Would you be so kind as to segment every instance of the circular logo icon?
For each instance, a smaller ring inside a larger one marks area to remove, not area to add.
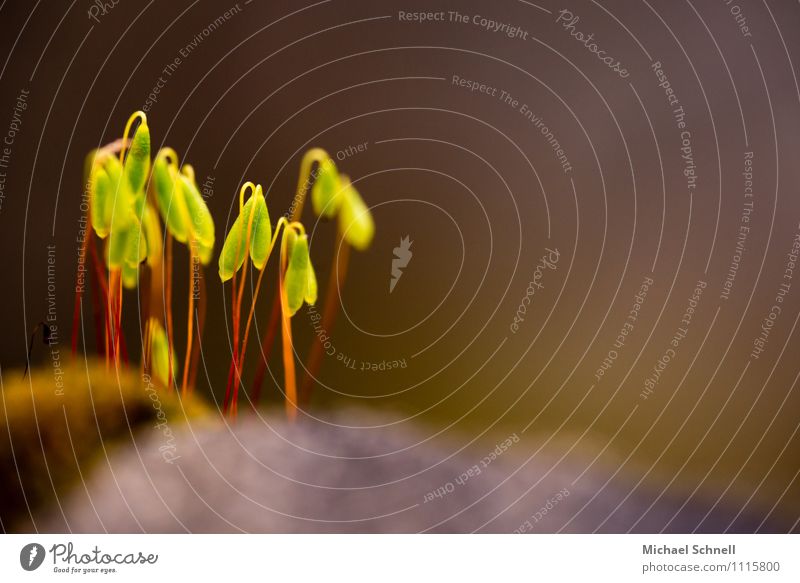
[[[37,543],[30,543],[23,547],[20,553],[20,563],[23,569],[27,571],[33,571],[40,567],[45,558],[45,550],[43,546]]]

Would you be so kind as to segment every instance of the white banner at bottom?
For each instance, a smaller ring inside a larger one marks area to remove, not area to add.
[[[204,581],[308,581],[343,582],[504,581],[702,581],[800,581],[800,538],[792,535],[347,535],[37,535],[0,535],[0,581],[179,581],[179,577],[195,576]]]

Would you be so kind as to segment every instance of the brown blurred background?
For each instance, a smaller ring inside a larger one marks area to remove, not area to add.
[[[0,130],[6,136],[20,92],[30,92],[9,156],[0,215],[3,317],[0,363],[6,376],[24,366],[28,335],[48,311],[47,245],[56,245],[55,301],[61,354],[69,353],[83,158],[90,149],[120,137],[129,113],[143,107],[160,76],[167,80],[147,114],[155,148],[168,144],[195,167],[199,182],[209,184],[219,246],[232,219],[238,186],[248,179],[264,184],[273,221],[292,203],[301,153],[314,145],[329,150],[372,207],[378,231],[370,250],[353,255],[336,329],[329,335],[341,359],[326,357],[311,414],[324,416],[326,405],[379,407],[429,422],[432,432],[477,438],[519,431],[618,460],[625,473],[686,496],[696,489],[767,515],[776,504],[791,527],[798,514],[798,342],[795,329],[800,311],[800,282],[783,279],[800,216],[797,194],[800,98],[794,66],[800,61],[800,9],[793,3],[740,3],[748,37],[726,2],[573,2],[566,8],[580,19],[567,30],[553,2],[452,3],[336,1],[303,4],[254,0],[250,3],[196,2],[36,5],[10,1],[2,4]],[[230,356],[230,287],[219,284],[214,261],[208,272],[209,308],[200,389],[221,400]],[[692,193],[687,187],[680,131],[652,64],[659,61],[684,111],[698,181]],[[648,398],[641,397],[645,381],[670,345],[698,280],[707,283],[687,332]],[[326,282],[333,255],[333,224],[317,223],[308,208],[303,219],[313,233],[312,252],[320,282]],[[653,279],[640,313],[612,367],[595,380],[647,276]],[[547,269],[516,334],[510,327],[546,247],[560,252],[556,269]],[[175,311],[178,349],[183,346],[187,258],[181,248],[176,257]],[[754,202],[746,239],[728,300],[720,297],[734,256],[745,200]],[[759,359],[749,356],[783,281],[792,283]],[[408,235],[414,256],[390,294],[392,250]],[[569,32],[585,33],[630,73],[622,79]],[[566,174],[547,138],[524,114],[523,103],[548,126],[573,168]],[[302,310],[293,321],[301,358],[314,337],[311,322]],[[136,354],[137,295],[126,296],[127,343]],[[276,352],[265,389],[271,402],[279,403],[282,374]],[[516,39],[484,28],[477,16],[522,28]],[[401,20],[400,12],[442,11],[444,20],[420,23]],[[744,199],[744,153],[753,152],[753,198]],[[402,361],[406,366],[388,371],[361,371],[362,363]],[[259,301],[259,325],[266,324],[275,278]],[[487,85],[487,93],[454,85],[453,76]],[[31,362],[49,367],[49,356],[37,345]],[[466,24],[449,20],[455,10],[468,17]],[[168,76],[163,70],[178,57],[181,63]],[[517,103],[503,102],[503,90]]]

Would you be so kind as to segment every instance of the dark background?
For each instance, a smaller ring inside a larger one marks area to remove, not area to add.
[[[372,207],[378,231],[369,251],[353,254],[333,343],[347,357],[373,362],[407,359],[407,368],[386,372],[351,371],[334,359],[325,360],[312,414],[325,416],[325,404],[372,406],[396,411],[398,421],[427,419],[433,432],[480,437],[528,428],[529,433],[617,457],[628,473],[690,493],[696,486],[769,511],[774,504],[798,514],[797,335],[800,283],[795,281],[759,360],[748,358],[775,296],[800,219],[798,196],[798,85],[800,11],[795,3],[741,3],[752,37],[743,36],[725,2],[574,2],[568,6],[603,49],[623,62],[631,76],[622,80],[554,22],[561,5],[539,2],[549,13],[525,2],[400,3],[396,2],[239,2],[240,11],[206,37],[201,32],[235,4],[208,2],[121,2],[93,21],[86,15],[92,3],[2,3],[0,130],[5,132],[21,89],[31,93],[14,142],[0,215],[3,311],[0,359],[4,376],[21,374],[31,329],[47,314],[47,245],[56,244],[57,323],[62,356],[69,352],[83,158],[90,149],[119,138],[129,114],[142,107],[163,69],[200,34],[202,39],[170,77],[147,114],[155,148],[168,144],[196,168],[199,183],[213,177],[213,194],[207,201],[216,221],[218,250],[235,211],[238,188],[246,179],[264,184],[273,221],[287,209],[294,195],[300,156],[313,145],[334,153],[367,141],[366,150],[339,162]],[[209,307],[200,390],[221,399],[230,356],[229,286],[218,283],[215,258],[208,271]],[[516,110],[499,99],[452,85],[453,74],[506,90],[545,120],[575,169],[566,175],[541,133]],[[639,397],[645,379],[668,346],[698,279],[708,283],[688,334],[649,400]],[[650,60],[660,61],[686,113],[699,181],[694,195],[687,192],[679,133]],[[399,22],[398,11],[455,10],[521,26],[529,38],[515,40],[470,24]],[[754,152],[754,211],[741,263],[729,300],[719,298],[735,250],[743,200],[743,157]],[[600,383],[593,380],[647,275],[655,281],[627,344]],[[560,257],[516,335],[509,328],[536,266],[547,247],[559,249]],[[322,285],[332,265],[333,224],[317,223],[308,208],[302,219],[313,233],[312,255]],[[184,341],[187,254],[180,248],[176,255],[175,313],[179,354]],[[392,249],[408,234],[415,254],[393,293],[388,294]],[[127,341],[136,353],[137,295],[125,296]],[[303,311],[293,319],[299,354],[304,357],[313,333]],[[275,352],[265,393],[279,403],[282,372]],[[271,306],[274,276],[259,300],[258,316],[262,328]],[[49,356],[37,345],[31,362],[49,367]],[[258,346],[250,344],[249,378]]]

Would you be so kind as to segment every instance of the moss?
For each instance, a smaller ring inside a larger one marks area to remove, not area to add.
[[[4,375],[0,407],[0,476],[4,495],[0,499],[0,526],[7,531],[29,516],[29,510],[53,503],[86,471],[101,450],[101,445],[130,437],[145,424],[153,424],[166,417],[172,427],[208,412],[207,407],[195,397],[188,397],[181,402],[176,392],[154,386],[147,377],[132,369],[107,371],[105,364],[98,361],[79,361],[58,370],[58,376],[51,367],[33,370],[27,379],[18,370]]]

